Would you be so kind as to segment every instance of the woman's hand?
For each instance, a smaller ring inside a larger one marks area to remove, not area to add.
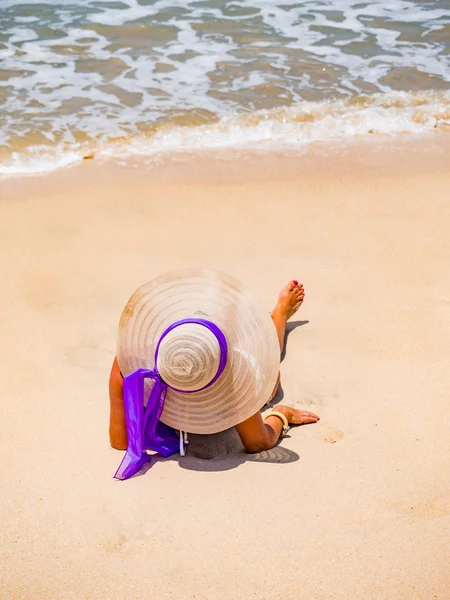
[[[282,427],[282,422],[279,417],[273,416],[268,419],[263,421],[261,414],[258,410],[256,414],[236,426],[237,431],[246,450],[251,453],[260,452],[272,448],[277,442],[280,436]],[[275,405],[274,410],[283,414],[291,425],[299,425],[309,423],[316,423],[320,417],[308,411],[300,410],[290,407],[282,405]]]
[[[311,412],[303,410],[293,408],[288,406],[282,405],[278,405],[274,407],[274,410],[279,412],[283,414],[287,419],[290,424],[294,425],[298,425],[312,423],[316,423],[320,418],[319,416]]]

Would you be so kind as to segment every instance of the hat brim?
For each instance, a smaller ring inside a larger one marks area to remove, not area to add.
[[[125,376],[140,368],[153,369],[155,349],[164,330],[175,321],[188,318],[202,318],[210,320],[220,327],[226,337],[228,346],[228,362],[223,373],[213,385],[198,392],[184,393],[168,388],[161,421],[174,428],[192,433],[207,434],[215,433],[239,424],[254,414],[269,400],[278,376],[280,354],[278,338],[272,319],[252,292],[235,279],[220,272],[204,269],[189,269],[165,274],[141,286],[132,296],[123,310],[119,325],[117,356],[121,372]],[[151,380],[146,380],[145,396],[148,397],[153,384]]]

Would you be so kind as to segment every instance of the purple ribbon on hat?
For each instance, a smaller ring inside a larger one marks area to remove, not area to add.
[[[175,322],[166,329],[161,336],[156,348],[154,360],[155,366],[153,370],[143,369],[138,369],[124,378],[123,385],[124,406],[125,412],[128,443],[127,451],[113,478],[124,480],[136,474],[151,457],[146,453],[148,449],[167,457],[179,451],[180,443],[174,429],[166,425],[159,420],[162,413],[168,388],[184,393],[193,393],[206,389],[215,383],[224,370],[228,359],[228,348],[225,336],[218,326],[210,321],[202,319],[189,318]],[[202,325],[211,331],[217,338],[220,349],[220,359],[217,372],[211,381],[200,389],[187,391],[174,388],[166,383],[161,377],[157,369],[157,358],[160,345],[165,336],[176,327],[190,323]],[[145,378],[152,378],[154,382],[146,407],[144,409],[144,382]]]

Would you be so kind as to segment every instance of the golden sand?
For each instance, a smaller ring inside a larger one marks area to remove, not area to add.
[[[449,140],[443,137],[392,143],[380,140],[346,149],[318,147],[302,156],[276,154],[241,157],[198,155],[152,167],[98,165],[95,160],[50,175],[0,181],[0,251],[3,258],[1,306],[2,316],[1,483],[0,492],[2,516],[0,598],[19,600],[100,600],[139,598],[214,600],[283,599],[446,600],[450,589],[448,467],[450,459],[448,406],[450,206]],[[244,281],[271,308],[279,289],[292,277],[305,284],[306,300],[291,325],[282,373],[283,402],[306,407],[322,416],[318,424],[293,429],[275,450],[253,456],[246,456],[232,432],[206,439],[192,436],[190,455],[157,462],[144,475],[122,483],[111,479],[122,454],[109,448],[107,380],[115,349],[116,326],[124,303],[139,284],[166,270],[199,265],[223,270]]]

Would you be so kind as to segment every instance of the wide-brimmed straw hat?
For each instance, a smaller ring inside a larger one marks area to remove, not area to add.
[[[120,318],[117,353],[119,366],[124,378],[141,369],[153,372],[144,381],[144,399],[149,397],[153,387],[163,381],[165,395],[159,420],[167,426],[191,433],[209,434],[221,431],[238,424],[253,415],[269,400],[277,379],[280,351],[276,330],[269,315],[252,292],[234,278],[216,271],[204,269],[190,269],[164,274],[141,286],[132,296],[125,307]]]

